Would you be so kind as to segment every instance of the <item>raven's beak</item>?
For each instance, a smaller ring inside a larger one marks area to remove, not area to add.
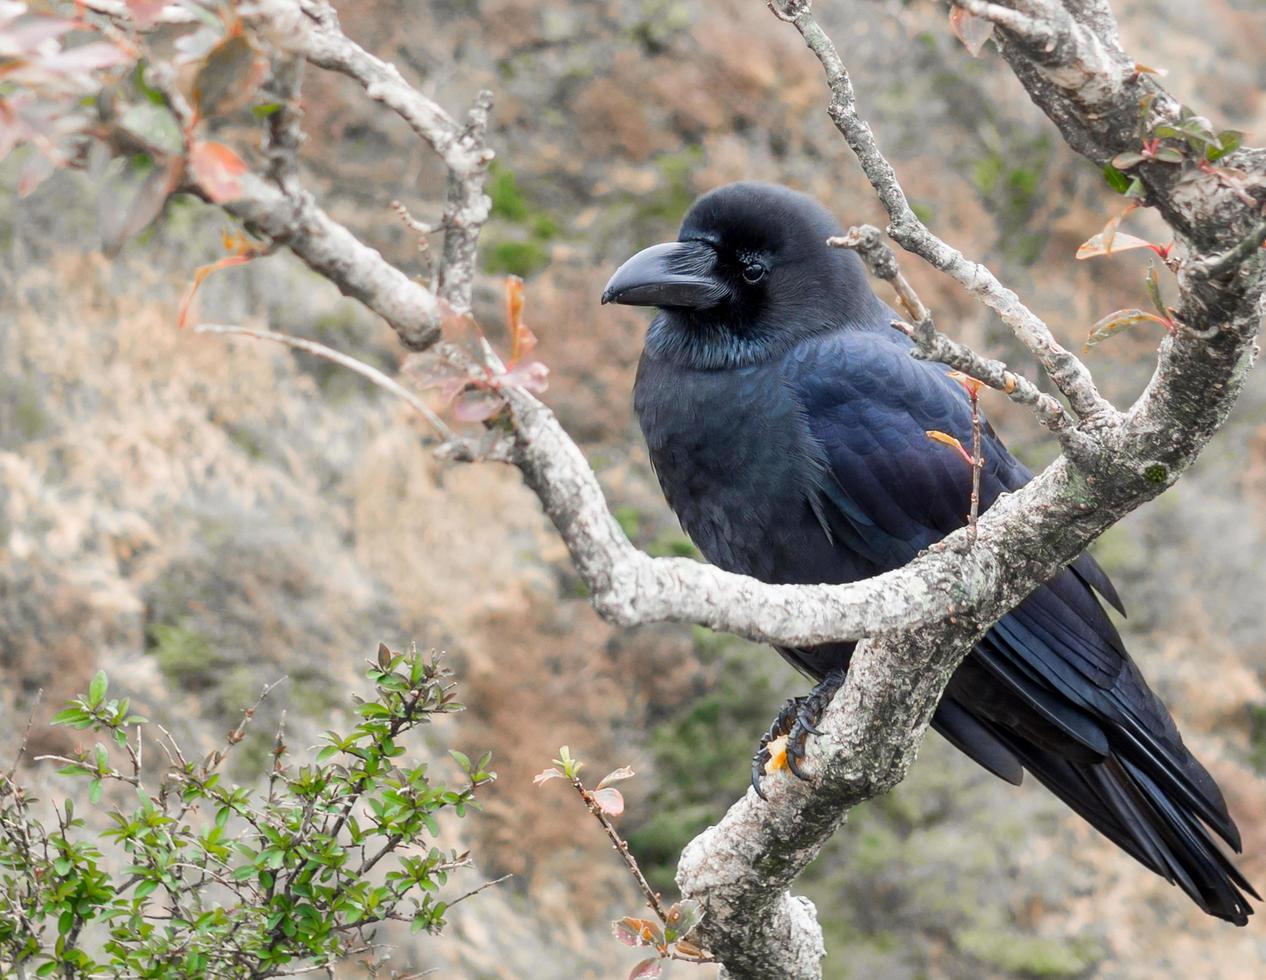
[[[728,287],[716,274],[717,253],[707,243],[688,241],[666,243],[652,246],[636,254],[617,269],[600,297],[603,304],[612,302],[629,305],[703,309],[717,305],[729,292]]]

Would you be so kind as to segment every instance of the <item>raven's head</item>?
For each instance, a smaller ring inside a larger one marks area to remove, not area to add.
[[[772,184],[745,182],[723,186],[700,197],[686,214],[677,241],[649,247],[624,263],[608,282],[601,301],[661,308],[647,337],[648,350],[701,367],[732,366],[762,360],[808,336],[848,325],[865,325],[883,314],[883,306],[870,290],[861,262],[851,251],[829,248],[825,239],[842,231],[828,210],[803,194]]]

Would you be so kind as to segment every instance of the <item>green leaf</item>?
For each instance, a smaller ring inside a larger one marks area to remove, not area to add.
[[[316,764],[323,764],[340,753],[341,749],[337,746],[328,746],[320,750],[316,757]]]
[[[99,805],[102,795],[102,780],[98,778],[92,780],[89,789],[89,800],[92,805]]]
[[[1117,169],[1112,163],[1104,164],[1103,172],[1105,179],[1111,188],[1118,193],[1123,194],[1127,191],[1130,185],[1130,178],[1126,176],[1123,172]]]
[[[1169,312],[1164,302],[1160,287],[1159,276],[1154,263],[1149,262],[1146,278],[1146,286],[1148,294],[1158,314],[1163,318],[1168,319]]]
[[[158,888],[159,882],[153,879],[147,879],[137,885],[134,895],[137,900],[142,900],[150,895]]]
[[[457,750],[450,749],[449,753],[462,769],[464,772],[469,773],[472,769],[471,761],[467,755]]]
[[[1238,149],[1242,142],[1244,134],[1236,130],[1225,130],[1218,134],[1216,145],[1210,145],[1206,151],[1207,159],[1212,162]]]
[[[231,875],[232,880],[237,881],[243,881],[247,879],[255,877],[257,873],[256,868],[252,865],[242,865],[235,869]]]
[[[1162,162],[1177,164],[1183,162],[1184,158],[1184,154],[1178,149],[1174,147],[1162,147],[1156,151],[1155,160]]]
[[[90,706],[95,708],[100,704],[106,693],[108,688],[108,680],[104,670],[99,670],[95,675],[91,681],[88,693],[87,701]]]
[[[87,720],[90,716],[80,708],[76,707],[70,707],[56,713],[51,720],[51,724],[58,725],[75,724],[75,723]]]

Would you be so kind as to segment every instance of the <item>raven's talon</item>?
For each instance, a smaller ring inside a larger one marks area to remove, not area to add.
[[[767,746],[776,739],[785,737],[786,741],[781,751],[787,768],[797,778],[807,782],[811,778],[801,767],[801,763],[806,757],[808,736],[821,736],[817,722],[844,681],[845,671],[837,670],[829,673],[808,695],[790,699],[783,705],[768,732],[762,737],[759,750],[753,758],[752,785],[761,799],[767,799],[761,785],[772,757]]]

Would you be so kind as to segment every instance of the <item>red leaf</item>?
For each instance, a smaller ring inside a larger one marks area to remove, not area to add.
[[[509,275],[506,281],[507,325],[512,341],[510,363],[515,364],[534,349],[537,342],[535,336],[522,320],[522,314],[524,306],[524,292],[523,281],[519,276]]]
[[[986,42],[992,37],[994,29],[993,22],[973,14],[958,6],[951,10],[949,17],[949,24],[952,31],[973,57],[978,57],[983,49]]]
[[[178,317],[178,325],[180,329],[185,329],[187,318],[194,295],[204,280],[213,273],[222,269],[244,264],[254,256],[242,255],[234,255],[225,257],[213,263],[196,268],[193,280],[181,302]]]
[[[978,396],[980,390],[983,386],[983,382],[958,370],[951,370],[947,376],[961,385],[968,393],[973,400]]]
[[[609,816],[620,816],[624,810],[624,801],[621,793],[616,789],[608,787],[597,790],[592,794],[594,801],[603,812]]]
[[[632,946],[648,945],[661,946],[665,940],[659,923],[652,920],[626,916],[612,923],[612,931],[616,938],[625,945]]]
[[[240,198],[242,191],[241,177],[247,170],[247,166],[232,149],[218,142],[203,141],[194,143],[189,154],[189,165],[195,180],[214,203],[222,203]]]
[[[637,964],[630,973],[628,980],[656,980],[662,976],[662,960],[658,958],[649,958]]]
[[[1151,248],[1159,254],[1161,247],[1131,234],[1115,231],[1109,237],[1106,232],[1097,233],[1078,247],[1075,257],[1079,260],[1140,248]]]

